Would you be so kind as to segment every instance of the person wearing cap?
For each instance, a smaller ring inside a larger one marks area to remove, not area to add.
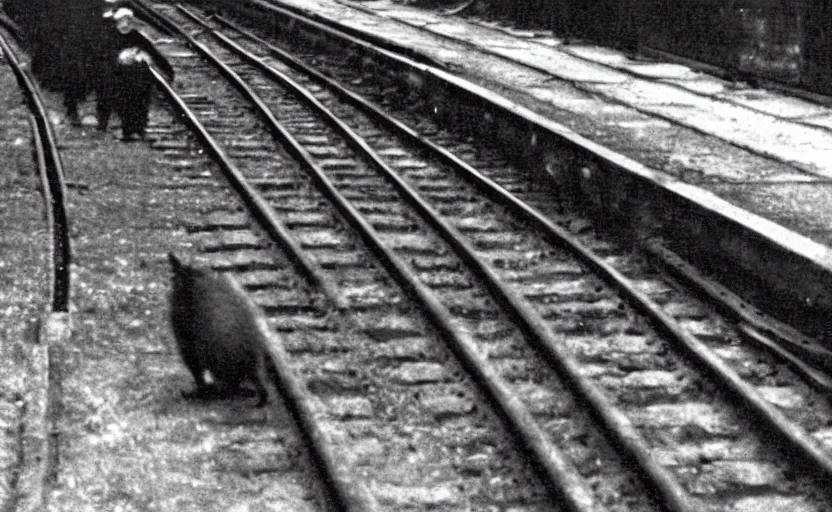
[[[143,138],[147,122],[153,82],[153,78],[148,66],[158,68],[169,80],[173,80],[174,72],[168,61],[142,33],[132,27],[133,13],[129,8],[115,7],[104,12],[104,18],[111,22],[104,43],[104,54],[97,73],[96,88],[96,110],[99,130],[106,131],[111,113],[114,109],[122,123],[122,139]]]

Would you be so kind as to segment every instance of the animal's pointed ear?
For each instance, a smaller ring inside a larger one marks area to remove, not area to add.
[[[184,265],[181,261],[173,252],[169,252],[168,255],[169,262],[170,262],[174,271],[180,271]]]

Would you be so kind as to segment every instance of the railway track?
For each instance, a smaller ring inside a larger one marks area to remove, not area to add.
[[[228,30],[229,24],[158,3],[152,7],[186,28],[165,50],[178,71],[177,102],[215,158],[226,155],[225,171],[250,185],[231,184],[262,212],[252,214],[259,222],[268,217],[276,227],[264,229],[289,257],[279,276],[241,216],[227,216],[197,229],[215,231],[203,251],[213,265],[238,274],[284,335],[288,354],[274,354],[287,380],[300,391],[286,402],[309,412],[294,414],[305,427],[335,434],[315,448],[327,453],[322,480],[335,483],[329,494],[336,497],[357,481],[365,483],[358,495],[341,501],[346,509],[522,507],[549,510],[554,502],[570,510],[752,510],[757,508],[825,510],[830,500],[818,484],[830,472],[828,432],[831,413],[818,380],[747,342],[736,326],[625,245],[598,234],[587,222],[565,213],[554,197],[541,192],[494,151],[475,149],[464,125],[449,131],[395,100],[363,73],[321,53],[299,55],[371,98],[379,99],[427,139],[419,142],[346,95],[262,41]],[[200,167],[182,133],[164,125],[155,146],[171,153],[171,164],[190,169]]]
[[[50,269],[51,281],[49,302],[51,311],[58,312],[68,312],[70,292],[70,276],[71,250],[69,236],[69,226],[65,202],[66,189],[63,176],[63,168],[54,133],[48,119],[47,110],[33,79],[29,73],[23,69],[16,52],[5,39],[0,36],[0,46],[8,63],[16,77],[27,104],[32,113],[33,139],[33,154],[36,161],[40,183],[40,191],[43,197],[46,220],[52,241],[49,251],[51,255],[52,264]]]
[[[433,501],[439,506],[450,505],[458,488],[474,503],[522,499],[529,505],[546,493],[541,484],[523,486],[523,491],[511,490],[517,477],[535,482],[528,465],[511,460],[512,452],[502,447],[512,442],[491,416],[473,411],[472,396],[476,390],[436,339],[436,335],[422,328],[425,320],[416,312],[407,313],[405,296],[383,274],[383,270],[361,246],[360,239],[349,237],[338,224],[339,212],[324,208],[325,199],[303,181],[307,180],[296,168],[294,180],[289,181],[291,162],[276,162],[281,179],[264,176],[263,162],[237,157],[232,159],[243,174],[255,171],[258,185],[278,213],[286,217],[286,224],[326,275],[320,281],[337,280],[341,298],[357,316],[349,319],[325,317],[328,309],[290,306],[275,300],[275,294],[264,290],[253,294],[267,313],[281,314],[278,328],[286,332],[288,347],[292,347],[291,331],[314,331],[318,340],[309,340],[302,334],[302,343],[292,353],[293,366],[316,396],[315,400],[328,404],[323,420],[326,429],[347,437],[338,444],[350,447],[348,453],[339,457],[351,461],[352,472],[372,470],[376,486],[373,495],[383,508],[392,502]],[[263,153],[264,159],[273,160],[277,148],[265,132],[259,141],[272,151]],[[475,496],[485,477],[494,483],[485,496]],[[201,98],[184,96],[199,118]],[[214,123],[206,122],[206,130],[222,141],[222,135]],[[461,425],[453,424],[459,414],[470,418]],[[213,112],[223,107],[214,103],[206,109]],[[371,465],[364,459],[380,459],[385,460]],[[228,110],[240,109],[240,105],[224,105]],[[445,426],[431,425],[440,418]],[[379,317],[378,312],[393,308]]]
[[[24,196],[11,197],[6,195],[15,172],[11,161],[5,161],[3,177],[4,199],[15,203],[4,205],[6,223],[4,228],[9,234],[30,224],[29,241],[36,243],[43,230],[46,234],[44,252],[49,255],[46,263],[35,257],[23,262],[20,258],[28,249],[16,247],[4,253],[3,266],[21,266],[4,270],[4,305],[3,346],[0,350],[7,367],[4,372],[1,400],[3,433],[0,443],[0,463],[4,469],[0,506],[4,510],[37,510],[43,505],[43,496],[36,491],[53,475],[56,451],[53,432],[58,401],[55,391],[53,364],[55,356],[48,343],[66,333],[66,315],[69,309],[71,249],[63,166],[44,101],[31,76],[21,63],[16,43],[0,34],[0,54],[14,76],[29,114],[33,179],[42,201],[42,216],[46,224],[42,228],[11,213],[26,211],[27,202]],[[12,120],[15,112],[9,108],[8,113]],[[24,182],[29,179],[21,173],[20,177]],[[32,316],[24,319],[18,312]],[[40,345],[25,344],[36,340]],[[16,301],[30,303],[14,305]],[[30,326],[36,326],[34,336]],[[3,244],[12,244],[10,238]]]
[[[413,108],[445,125],[465,126],[474,141],[489,140],[488,149],[501,148],[511,161],[550,184],[549,189],[559,189],[564,199],[576,198],[593,204],[593,214],[603,225],[613,218],[632,223],[622,227],[630,231],[642,230],[663,236],[680,255],[708,266],[718,278],[773,315],[821,338],[827,329],[828,310],[832,301],[825,291],[831,288],[828,279],[808,270],[816,265],[824,266],[807,247],[812,242],[794,240],[793,235],[779,226],[744,212],[702,190],[667,180],[667,175],[623,157],[635,148],[621,142],[616,123],[584,126],[583,117],[547,108],[544,96],[542,108],[553,118],[549,119],[490,90],[430,65],[422,65],[367,43],[364,32],[356,29],[350,37],[330,27],[338,22],[321,15],[309,20],[280,3],[253,0],[243,4],[214,1],[211,8],[225,9],[251,20],[253,24],[268,23],[276,30],[272,35],[296,51],[330,55],[334,66],[340,61],[349,61],[355,85],[364,81],[385,91],[383,102],[405,101]],[[762,158],[751,157],[751,167],[728,167],[728,179],[765,179],[769,172],[782,173],[783,169]],[[508,89],[485,76],[486,83],[511,96],[532,76],[517,68],[505,67],[506,79],[515,85]],[[706,142],[707,146],[730,161],[742,152],[725,144]],[[426,54],[444,55],[444,44],[423,37]],[[674,175],[675,163],[650,158],[648,162]],[[337,5],[320,5],[312,10],[341,12],[347,8]],[[708,183],[711,165],[698,166],[697,174]],[[598,136],[615,151],[598,145],[571,130],[585,133],[591,140]],[[674,141],[686,131],[672,128],[667,138]],[[459,63],[461,49],[457,49],[449,58]],[[699,178],[683,175],[680,180],[696,182]],[[462,67],[476,76],[476,65]],[[582,97],[567,94],[567,104]],[[688,219],[679,231],[678,216]],[[788,249],[782,251],[783,240],[789,240]],[[401,34],[406,41],[412,34]],[[709,232],[703,243],[702,232]]]

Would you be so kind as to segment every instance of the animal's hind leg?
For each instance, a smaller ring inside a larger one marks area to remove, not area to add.
[[[193,377],[196,385],[195,389],[191,391],[181,391],[182,396],[187,399],[199,399],[212,398],[218,395],[217,387],[213,384],[209,384],[205,377],[205,369],[194,351],[194,342],[183,333],[177,332],[176,334],[181,356],[183,361]]]
[[[254,384],[258,399],[258,400],[255,406],[259,408],[263,406],[268,403],[269,396],[267,388],[264,385],[258,378]]]
[[[258,401],[255,407],[263,407],[268,401],[269,397],[268,390],[266,386],[268,379],[266,364],[270,362],[263,352],[258,355],[256,374],[254,380],[254,386],[257,393]]]

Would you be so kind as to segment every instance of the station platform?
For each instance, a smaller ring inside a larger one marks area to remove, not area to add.
[[[824,246],[832,245],[832,99],[799,97],[789,91],[757,88],[741,82],[735,83],[682,64],[629,55],[612,49],[576,42],[567,44],[548,33],[517,30],[489,21],[446,14],[444,10],[422,9],[386,0],[358,1],[341,0],[281,0],[286,4],[391,40],[446,66],[446,70],[493,90],[599,144],[681,182],[701,187],[729,203],[800,234],[792,243],[810,245],[810,252],[828,254]]]

